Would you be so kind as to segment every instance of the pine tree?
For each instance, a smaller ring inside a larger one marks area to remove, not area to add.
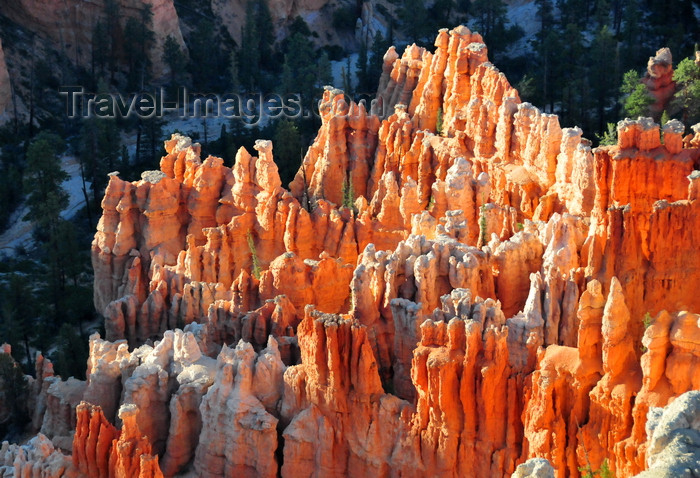
[[[555,100],[558,96],[556,87],[558,68],[557,52],[561,52],[560,35],[556,27],[553,13],[553,5],[551,0],[534,0],[538,7],[537,14],[540,24],[540,29],[533,42],[533,46],[537,54],[537,67],[535,73],[537,97],[535,99],[544,106],[549,105],[549,110],[553,110]]]
[[[422,0],[404,0],[402,8],[398,8],[398,16],[401,22],[402,29],[409,42],[418,42],[434,30],[434,27],[430,21],[426,8]]]
[[[684,124],[691,125],[700,121],[700,66],[691,58],[684,58],[677,66],[674,72],[673,79],[676,83],[676,91],[670,105],[681,112],[681,117]]]
[[[68,195],[61,184],[70,177],[61,167],[59,154],[63,151],[64,143],[57,135],[45,131],[38,134],[30,144],[27,151],[26,159],[27,163],[24,176],[25,180],[24,184],[29,212],[24,218],[30,220],[40,229],[48,234],[56,234],[60,213],[68,204]]]
[[[109,48],[108,61],[111,81],[114,81],[122,45],[122,38],[123,38],[120,21],[121,15],[119,4],[116,0],[105,0],[104,9],[104,24],[107,28],[109,40]]]
[[[127,177],[131,170],[130,157],[127,146],[123,143],[121,150],[119,166],[119,170],[122,176],[123,177]]]
[[[615,80],[619,79],[617,56],[617,43],[606,24],[597,33],[592,43],[589,55],[592,59],[592,64],[588,71],[596,114],[597,123],[591,126],[599,131],[603,131],[608,121],[614,119],[608,115],[607,110],[610,105],[610,100],[619,87],[619,83]]]
[[[610,18],[611,10],[610,0],[596,0],[595,15],[594,13],[596,23],[599,29],[605,26],[608,26],[610,22]]]
[[[171,86],[174,86],[178,75],[186,68],[187,62],[185,54],[175,39],[172,35],[168,35],[164,43],[163,52],[163,60],[168,66],[170,70],[170,80]]]
[[[385,39],[380,31],[374,36],[372,44],[368,70],[369,74],[369,87],[368,92],[376,92],[381,75],[383,66],[383,56],[391,45],[390,38]]]
[[[92,201],[95,206],[99,205],[104,188],[107,182],[107,173],[114,170],[118,164],[120,152],[120,139],[119,130],[115,119],[111,118],[100,119],[93,116],[83,119],[78,148],[78,158],[80,162],[83,182],[90,182],[93,195]],[[100,80],[98,87],[98,93],[106,93],[109,89],[104,81]]]
[[[352,69],[351,60],[349,55],[346,60],[346,64],[341,68],[342,75],[343,89],[346,95],[352,96],[353,92],[353,85],[351,73]]]
[[[257,30],[259,34],[258,41],[258,45],[260,61],[259,67],[272,70],[277,66],[273,54],[273,47],[275,39],[274,34],[274,28],[270,12],[266,0],[257,0],[255,21],[256,19]]]
[[[64,244],[66,223],[61,217],[61,213],[68,205],[69,196],[63,188],[61,183],[69,177],[61,168],[59,153],[63,150],[63,142],[57,135],[43,131],[32,141],[27,151],[27,168],[25,172],[25,188],[29,212],[25,218],[31,220],[35,228],[35,235],[40,243],[40,250],[45,254],[48,267],[48,296],[52,302],[46,310],[54,324],[60,323],[63,315],[66,286],[67,264],[74,259],[63,254],[61,248]]]
[[[259,84],[260,78],[260,60],[261,56],[260,45],[260,37],[256,12],[256,4],[251,0],[246,5],[246,12],[245,23],[242,30],[242,34],[241,47],[239,55],[239,77],[241,85],[251,91]]]
[[[370,88],[369,81],[368,58],[368,52],[366,44],[363,43],[360,48],[356,65],[357,79],[357,91],[360,93],[365,93],[369,92]]]
[[[219,71],[218,66],[218,50],[211,47],[217,44],[214,24],[206,18],[202,18],[197,24],[195,31],[189,44],[190,59],[189,66],[189,70],[192,76],[192,81],[195,89],[202,91],[211,90],[215,85],[217,78],[212,72]]]
[[[313,45],[310,39],[302,34],[297,32],[288,39],[287,52],[284,57],[283,76],[283,88],[286,93],[300,93],[305,106],[309,107],[311,101],[319,90],[324,85],[319,85],[317,76]]]
[[[138,149],[137,153],[139,160],[138,167],[142,167],[142,169],[152,169],[157,168],[159,160],[163,152],[163,132],[164,120],[156,116],[147,119],[139,120],[138,127],[140,131],[140,139],[138,143]]]
[[[95,25],[93,29],[91,47],[92,52],[91,59],[91,69],[93,81],[95,82],[105,74],[105,71],[109,58],[108,52],[112,49],[110,44],[111,40],[108,30],[104,22],[100,20]]]
[[[455,0],[436,0],[429,9],[429,16],[433,21],[434,31],[442,27],[447,27],[453,23],[452,14],[456,7]]]
[[[128,17],[124,30],[125,41],[124,46],[128,69],[127,72],[127,86],[132,92],[144,87],[143,86],[149,82],[149,69],[151,65],[149,54],[150,50],[155,38],[152,28],[153,15],[151,5],[145,2],[140,11],[138,17]]]
[[[85,379],[85,364],[89,355],[85,342],[76,331],[73,327],[64,322],[60,329],[57,338],[57,346],[52,358],[56,365],[57,373],[65,380],[71,376],[81,379]]]
[[[488,42],[489,47],[491,43],[490,38],[497,28],[499,23],[501,24],[505,23],[506,5],[500,0],[474,0],[471,7],[471,13],[474,20],[474,24],[478,30]]]
[[[25,359],[27,370],[32,370],[32,355],[30,349],[30,343],[33,333],[33,325],[36,313],[36,301],[28,278],[14,272],[9,275],[7,283],[0,294],[0,334],[4,340],[12,345],[14,357],[19,360]]]
[[[4,230],[6,226],[11,214],[23,199],[22,188],[22,176],[20,168],[20,155],[4,154],[0,159],[0,231]]]
[[[596,138],[597,138],[599,142],[599,146],[606,146],[613,145],[617,144],[617,131],[615,123],[607,123],[606,131],[603,132],[603,134],[596,134]]]
[[[650,112],[648,107],[655,101],[650,95],[645,85],[640,82],[640,76],[635,70],[631,70],[625,73],[620,91],[625,95],[622,100],[623,110],[625,115],[634,119],[641,116],[648,116]]]
[[[553,89],[561,99],[560,121],[564,124],[579,124],[589,116],[587,111],[590,104],[589,95],[585,95],[585,85],[586,69],[581,60],[586,56],[583,43],[583,34],[576,23],[568,23],[563,29],[561,36],[561,49],[555,52],[552,58],[553,63],[552,67],[555,72],[552,85]]]
[[[276,122],[273,140],[274,148],[274,157],[279,169],[279,173],[283,183],[286,184],[293,179],[293,176],[299,167],[302,153],[301,136],[295,123],[287,119],[282,119]]]
[[[238,63],[238,58],[239,54],[234,48],[231,52],[229,59],[229,69],[230,87],[232,92],[237,92],[240,86],[240,75]]]
[[[643,18],[641,0],[630,0],[625,7],[623,15],[624,21],[620,34],[621,46],[621,55],[620,55],[622,71],[627,71],[640,65],[645,59],[642,52],[642,48],[644,36],[643,26],[639,20]]]
[[[324,51],[318,60],[317,67],[317,73],[318,83],[324,86],[333,84],[332,71],[331,64],[327,53]]]
[[[9,411],[7,419],[0,423],[0,434],[3,438],[7,437],[11,440],[15,437],[19,438],[25,425],[28,420],[26,403],[28,398],[28,387],[27,380],[20,366],[14,361],[10,355],[4,354],[0,354],[0,409]]]

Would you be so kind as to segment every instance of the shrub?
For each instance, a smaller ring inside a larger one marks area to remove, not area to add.
[[[252,274],[256,279],[260,280],[261,270],[259,260],[253,238],[250,230],[247,234],[247,241],[249,249],[251,254],[252,268]]]

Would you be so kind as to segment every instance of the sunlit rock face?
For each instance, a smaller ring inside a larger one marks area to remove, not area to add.
[[[678,124],[657,125],[646,119],[619,122],[617,145],[592,149],[579,128],[561,128],[558,119],[519,99],[518,93],[489,61],[480,35],[462,27],[438,33],[434,53],[414,45],[399,56],[392,47],[386,54],[376,102],[353,104],[339,90],[327,89],[320,104],[322,125],[288,190],[280,182],[271,141],[257,141],[253,154],[241,148],[229,169],[220,158],[200,156],[201,146],[178,134],[168,140],[159,171],[146,171],[139,182],[110,177],[92,250],[95,273],[95,305],[105,317],[106,338],[91,338],[87,379],[78,409],[71,469],[149,476],[504,476],[579,476],[580,468],[608,466],[619,477],[631,476],[674,453],[670,427],[653,426],[658,407],[674,406],[681,394],[698,388],[700,285],[700,151]],[[66,417],[60,388],[44,387],[44,415]],[[59,419],[36,421],[53,424],[44,430],[65,430]],[[48,447],[36,460],[54,460]]]

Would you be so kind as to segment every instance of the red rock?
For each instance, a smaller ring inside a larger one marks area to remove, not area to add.
[[[199,476],[237,476],[243,474],[265,477],[277,476],[278,465],[274,456],[277,446],[276,418],[268,413],[255,392],[260,385],[253,380],[265,380],[257,371],[265,366],[259,358],[256,364],[256,355],[251,345],[241,341],[234,350],[224,346],[217,360],[217,375],[214,383],[203,398],[200,408],[202,416],[202,429],[194,461],[194,469]],[[266,390],[264,396],[275,403],[281,393],[282,384],[281,373],[284,368],[278,354],[271,361],[280,373],[267,376],[274,391]],[[273,344],[270,355],[277,351]]]
[[[682,125],[670,121],[662,131],[650,118],[618,123],[618,145],[592,149],[580,130],[560,127],[558,118],[520,101],[518,93],[488,60],[482,37],[463,26],[437,35],[435,54],[411,44],[400,58],[392,48],[385,56],[377,103],[369,106],[348,102],[339,90],[327,89],[320,106],[322,126],[288,192],[281,185],[269,140],[256,142],[257,158],[241,148],[231,169],[212,156],[201,162],[199,145],[177,134],[168,141],[160,169],[131,184],[111,177],[93,247],[96,307],[104,314],[108,342],[92,337],[85,400],[104,409],[104,439],[80,421],[79,464],[96,455],[94,443],[112,443],[117,410],[122,410],[123,430],[110,449],[112,475],[174,476],[189,468],[199,475],[328,476],[506,476],[544,464],[531,458],[547,458],[559,477],[579,476],[581,467],[599,468],[606,458],[617,476],[630,476],[647,466],[647,412],[698,386],[695,375],[700,272],[699,234],[700,152],[696,138],[682,138]],[[61,435],[68,416],[57,392],[54,412],[35,407]],[[657,319],[645,332],[642,318],[648,312]],[[47,372],[34,386],[43,390],[51,380]],[[443,130],[436,131],[440,107]]]
[[[106,420],[100,407],[82,401],[76,408],[77,421],[73,444],[73,463],[78,470],[86,476],[99,477],[108,477],[114,472],[110,467],[110,457],[113,441],[119,438],[120,432]]]
[[[109,467],[110,477],[119,478],[128,478],[132,477],[145,478],[162,478],[163,476],[158,466],[158,458],[152,455],[152,449],[147,436],[142,435],[137,421],[138,409],[135,405],[123,405],[119,411],[119,419],[123,422],[118,439],[113,440],[109,460]]]
[[[645,84],[651,96],[656,100],[650,107],[651,112],[657,119],[666,108],[675,91],[675,83],[673,80],[673,65],[671,52],[669,48],[661,48],[656,52],[655,56],[649,58],[647,66],[647,71],[645,75],[642,79],[642,83]]]

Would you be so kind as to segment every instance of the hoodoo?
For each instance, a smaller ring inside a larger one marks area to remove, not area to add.
[[[254,156],[241,147],[231,169],[218,157],[201,158],[199,145],[176,133],[166,142],[160,170],[144,172],[141,181],[127,182],[112,174],[102,203],[103,211],[92,246],[95,306],[104,315],[106,337],[92,336],[86,384],[44,386],[37,380],[37,437],[22,447],[4,444],[0,452],[0,476],[68,476],[166,477],[175,476],[366,476],[443,477],[575,476],[607,466],[618,478],[657,472],[680,477],[674,452],[698,473],[698,396],[700,356],[700,137],[683,137],[684,126],[674,119],[662,127],[647,118],[619,122],[617,145],[592,149],[579,128],[562,128],[557,117],[520,100],[518,92],[489,60],[482,37],[463,26],[438,32],[434,53],[413,44],[399,57],[393,47],[386,53],[376,101],[354,104],[339,90],[327,88],[320,103],[321,127],[289,189],[280,183],[272,141],[257,141]],[[48,384],[50,365],[41,360],[38,375]],[[51,438],[73,436],[72,451]]]

